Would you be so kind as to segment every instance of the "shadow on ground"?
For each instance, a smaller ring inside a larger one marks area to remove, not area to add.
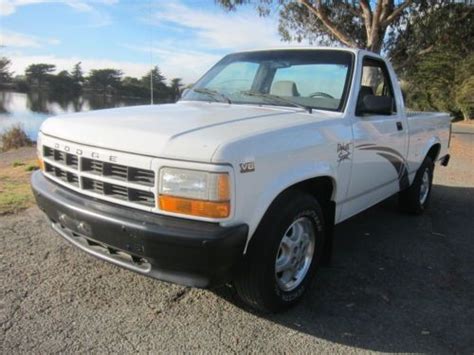
[[[338,226],[336,232],[333,264],[320,270],[303,302],[285,313],[274,315],[258,315],[271,321],[311,336],[362,349],[389,352],[410,352],[445,351],[465,353],[474,353],[474,264],[474,188],[452,187],[435,184],[430,209],[424,216],[418,217],[398,214],[396,198],[392,198]],[[251,312],[234,297],[232,290],[220,289],[215,292],[246,311]]]

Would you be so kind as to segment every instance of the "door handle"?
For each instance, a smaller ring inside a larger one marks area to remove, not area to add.
[[[402,122],[398,121],[396,123],[397,129],[398,131],[402,131],[403,129],[403,127]]]

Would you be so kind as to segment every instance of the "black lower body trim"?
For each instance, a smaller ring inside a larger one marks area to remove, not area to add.
[[[247,225],[223,227],[216,223],[203,222],[159,215],[113,204],[84,196],[61,186],[49,180],[40,171],[32,175],[32,188],[39,207],[45,212],[51,221],[54,229],[67,240],[84,251],[101,259],[142,274],[166,281],[194,287],[208,287],[224,283],[232,279],[236,266],[242,257],[248,233]]]

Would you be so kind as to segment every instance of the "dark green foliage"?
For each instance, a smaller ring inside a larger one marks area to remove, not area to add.
[[[0,57],[0,85],[8,82],[12,79],[11,77],[12,75],[9,69],[11,62],[8,58],[4,57]]]
[[[143,87],[150,88],[152,81],[153,83],[153,94],[154,98],[162,100],[166,100],[170,98],[170,92],[165,82],[166,79],[157,66],[155,66],[152,70],[142,77],[141,82]]]
[[[150,93],[149,84],[145,87],[139,79],[131,77],[126,77],[122,80],[119,91],[120,95],[131,97],[149,97]]]
[[[122,72],[116,69],[98,69],[94,70],[91,70],[90,74],[88,78],[88,83],[91,88],[98,91],[103,94],[110,93],[115,93],[119,87],[121,82]]]
[[[79,92],[80,88],[76,83],[72,76],[66,71],[62,71],[55,76],[50,76],[49,81],[49,88],[54,94],[59,95],[75,94]]]
[[[40,63],[42,64],[32,64],[26,68],[25,73],[27,81],[32,85],[36,85],[41,89],[43,84],[49,79],[51,73],[55,71],[56,65]]]
[[[407,107],[418,110],[433,110],[450,112],[453,116],[467,119],[473,116],[474,95],[474,7],[457,4],[453,4],[443,7],[439,6],[424,14],[415,13],[408,23],[405,31],[391,48],[389,53],[396,70],[403,81]]]
[[[461,112],[465,120],[472,118],[474,118],[474,52],[467,57],[461,60],[457,67],[456,78],[456,91],[455,96],[457,107]]]
[[[79,62],[75,64],[73,69],[70,75],[73,81],[73,91],[76,92],[80,92],[82,89],[85,80],[81,66],[81,62]]]
[[[0,88],[7,79],[11,81],[8,86],[21,92],[25,92],[29,95],[40,95],[49,91],[57,97],[65,98],[65,103],[69,102],[71,98],[77,98],[81,93],[98,92],[104,95],[109,95],[138,98],[150,98],[150,76],[153,76],[153,95],[157,103],[162,102],[175,101],[180,95],[180,90],[182,86],[181,79],[173,79],[169,87],[166,83],[166,79],[157,66],[140,79],[129,77],[122,78],[122,74],[120,70],[110,68],[91,70],[89,76],[85,77],[80,62],[76,63],[71,72],[65,70],[53,75],[56,66],[50,64],[30,64],[25,71],[25,76],[17,76],[12,79],[8,69],[11,62],[8,58],[0,58],[0,76],[4,80],[0,82]],[[33,102],[41,102],[40,108],[30,103],[30,110],[41,112],[44,108],[45,100],[29,100]]]

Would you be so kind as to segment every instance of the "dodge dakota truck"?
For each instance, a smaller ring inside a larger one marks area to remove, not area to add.
[[[421,214],[429,205],[435,164],[447,165],[449,160],[450,118],[448,114],[407,112],[396,76],[390,64],[380,56],[364,50],[320,48],[247,51],[227,55],[186,91],[177,103],[102,110],[51,117],[42,124],[37,146],[41,169],[32,175],[32,186],[38,205],[47,215],[53,229],[74,246],[98,258],[147,276],[188,286],[206,288],[224,284],[233,287],[242,300],[257,310],[274,312],[287,308],[301,299],[318,267],[329,263],[334,225],[398,193],[400,208],[407,213]]]

